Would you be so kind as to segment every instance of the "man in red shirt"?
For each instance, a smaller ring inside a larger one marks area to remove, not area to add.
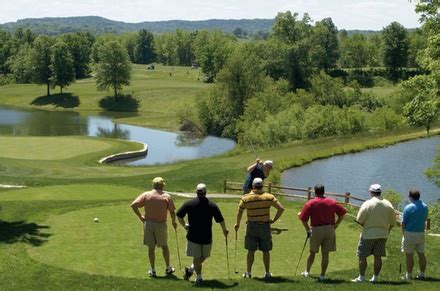
[[[335,230],[342,221],[347,211],[344,207],[340,205],[334,200],[324,196],[325,192],[323,185],[318,184],[314,186],[315,194],[315,198],[307,201],[298,216],[302,222],[309,238],[310,236],[310,253],[307,260],[306,270],[301,274],[305,277],[308,277],[315,258],[315,254],[319,252],[319,247],[321,247],[322,254],[321,269],[321,273],[318,279],[320,281],[326,280],[325,275],[329,260],[329,252],[336,251],[336,241]],[[309,217],[311,221],[311,228],[308,223]],[[335,213],[338,217],[337,221],[335,221]]]

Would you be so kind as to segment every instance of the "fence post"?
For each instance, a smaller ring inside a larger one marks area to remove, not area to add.
[[[311,198],[311,187],[308,187],[307,194],[307,200],[310,200]]]
[[[426,222],[426,230],[430,230],[431,220],[429,217]]]
[[[345,195],[345,204],[348,204],[350,199],[350,192],[346,192]]]
[[[224,179],[224,184],[223,193],[226,193],[227,183],[227,179]]]
[[[268,192],[271,193],[272,189],[272,185],[271,181],[268,185]]]

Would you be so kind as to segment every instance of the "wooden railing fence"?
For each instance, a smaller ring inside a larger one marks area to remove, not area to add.
[[[295,198],[305,199],[310,200],[314,195],[314,191],[312,187],[305,188],[289,187],[282,186],[273,184],[270,182],[263,186],[265,191],[275,195],[288,197]],[[363,203],[367,200],[354,196],[353,197],[349,191],[344,194],[330,192],[325,192],[325,196],[330,197],[334,197],[338,202],[348,206],[356,208],[360,208],[360,205],[352,202],[355,201]],[[228,190],[237,191],[242,191],[243,184],[238,182],[232,182],[224,179],[223,193],[227,193]],[[304,195],[289,193],[285,193],[285,191],[304,192]],[[430,219],[428,219],[426,225],[426,229],[430,230]],[[396,214],[401,220],[402,213],[396,210]],[[400,225],[399,218],[398,220]]]

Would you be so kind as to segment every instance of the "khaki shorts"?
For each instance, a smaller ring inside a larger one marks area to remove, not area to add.
[[[378,257],[385,257],[386,255],[386,243],[387,239],[385,238],[371,239],[364,239],[361,237],[359,241],[357,252],[357,256],[360,257],[367,257],[371,255]]]
[[[405,231],[403,236],[402,239],[402,246],[401,248],[402,252],[409,254],[413,254],[415,250],[418,253],[424,253],[425,247],[425,233],[423,232],[411,232]]]
[[[161,222],[145,221],[144,224],[144,244],[148,246],[149,247],[156,247],[154,246],[162,247],[167,246],[167,223],[165,222]]]
[[[319,247],[321,247],[322,252],[332,252],[336,251],[336,240],[335,229],[334,225],[325,225],[321,226],[317,226],[312,228],[312,235],[310,239],[310,251],[314,253],[319,253]]]
[[[192,242],[189,239],[187,242],[187,248],[186,250],[187,256],[199,258],[202,257],[206,258],[210,256],[211,253],[212,243],[210,244],[199,244]]]
[[[248,222],[247,227],[245,238],[245,248],[249,251],[256,251],[257,249],[264,252],[272,250],[272,240],[270,228],[270,224],[266,223],[256,223]]]

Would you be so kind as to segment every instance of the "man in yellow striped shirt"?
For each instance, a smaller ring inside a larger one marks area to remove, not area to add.
[[[270,250],[272,250],[272,239],[270,229],[270,225],[279,219],[285,209],[280,202],[276,199],[274,195],[263,192],[263,180],[260,178],[255,178],[252,183],[253,189],[250,193],[243,196],[240,201],[237,216],[237,221],[235,225],[235,231],[238,231],[243,213],[246,208],[247,212],[247,226],[245,240],[245,247],[248,251],[247,260],[247,270],[242,276],[246,278],[251,278],[251,273],[255,252],[257,249],[263,251],[263,261],[265,268],[265,278],[267,279],[272,277],[270,270]],[[270,217],[270,209],[272,206],[276,208],[277,212],[273,220]]]

